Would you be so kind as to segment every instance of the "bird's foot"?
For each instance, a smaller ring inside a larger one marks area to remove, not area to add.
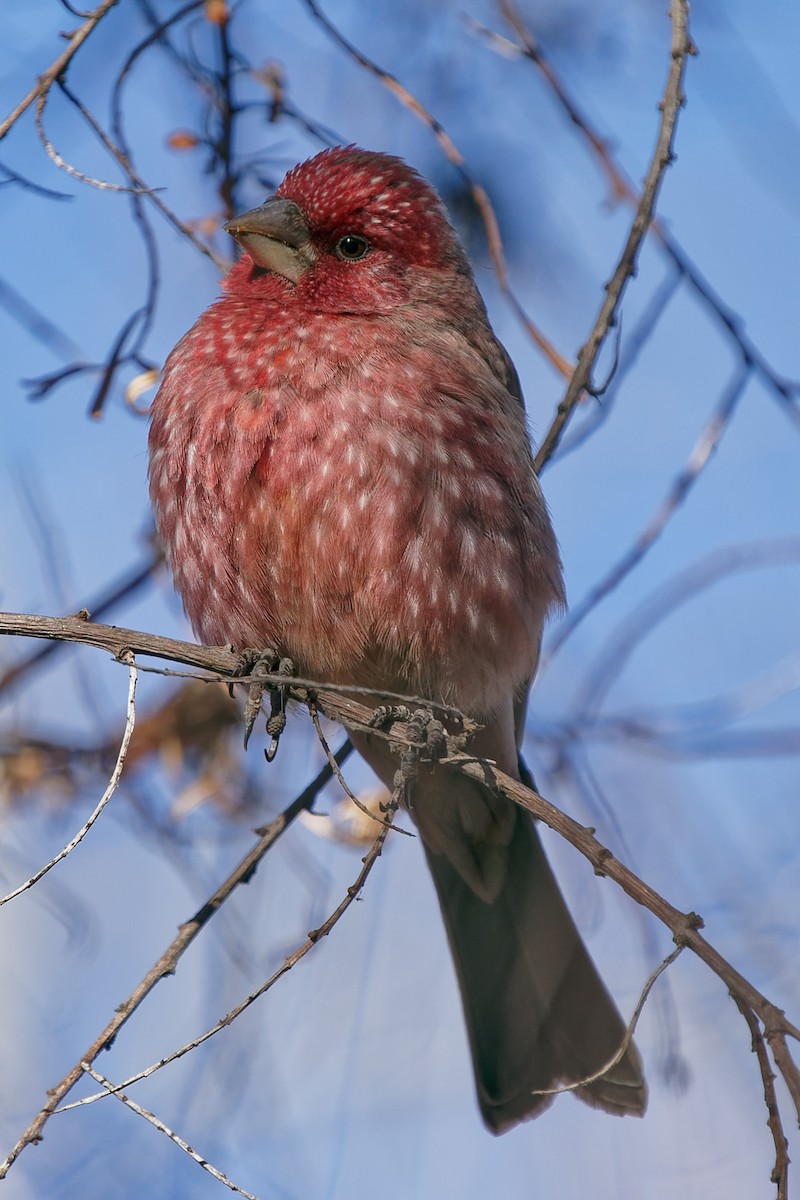
[[[244,712],[244,745],[246,749],[261,708],[265,692],[270,693],[270,713],[265,726],[272,739],[265,753],[267,761],[272,761],[277,753],[279,739],[286,726],[286,705],[289,689],[288,679],[296,673],[292,659],[282,657],[273,649],[260,650],[246,649],[240,653],[235,675],[249,677],[248,697]],[[233,683],[228,688],[233,695]]]
[[[396,722],[408,723],[411,719],[412,711],[405,705],[381,705],[375,708],[369,721],[371,727],[381,729],[391,725]]]
[[[370,720],[370,725],[378,729],[401,721],[406,727],[403,742],[390,742],[390,749],[399,756],[400,764],[394,780],[394,792],[407,795],[417,775],[419,762],[426,761],[432,765],[447,751],[447,733],[442,723],[431,709],[422,708],[413,710],[403,705],[384,705],[375,709]]]

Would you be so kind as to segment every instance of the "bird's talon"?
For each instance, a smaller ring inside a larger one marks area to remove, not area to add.
[[[271,712],[266,724],[267,733],[271,736],[270,746],[265,750],[266,761],[271,762],[276,756],[280,737],[286,726],[286,717],[285,706],[287,690],[286,686],[280,686],[271,691]],[[281,666],[287,663],[293,672],[293,665],[290,660],[282,660]],[[286,673],[284,670],[279,673]]]
[[[243,738],[243,745],[245,750],[247,750],[249,742],[260,708],[261,700],[259,699],[256,703],[252,703],[252,697],[248,699],[245,711]]]
[[[273,736],[270,745],[265,753],[268,761],[272,761],[277,751],[279,738],[286,724],[285,711],[288,685],[272,682],[276,674],[289,679],[294,673],[294,665],[291,659],[281,657],[272,649],[261,651],[246,648],[240,655],[236,670],[236,676],[250,677],[247,700],[244,712],[244,746],[246,750],[261,709],[265,692],[269,691],[271,696],[271,711],[267,723],[267,731]],[[234,684],[229,684],[229,691],[233,694]]]
[[[269,763],[273,761],[277,753],[279,742],[279,735],[277,735],[272,737],[269,746],[264,751],[265,760]]]
[[[402,722],[410,722],[412,715],[410,709],[404,705],[381,705],[376,707],[371,716],[369,722],[370,726],[376,728],[382,728],[386,725],[397,721]]]

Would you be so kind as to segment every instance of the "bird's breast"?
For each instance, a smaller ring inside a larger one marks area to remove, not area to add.
[[[200,346],[215,349],[206,368],[198,370],[196,344],[170,364],[154,408],[151,484],[158,522],[187,612],[203,641],[277,647],[311,677],[423,694],[476,711],[488,711],[508,688],[523,683],[534,664],[542,622],[558,588],[558,558],[547,515],[532,474],[522,418],[492,393],[481,395],[473,378],[457,378],[431,349],[412,343],[400,357],[396,342],[358,337],[351,322],[335,337],[327,320],[323,332],[310,323],[300,337],[227,343],[224,330],[204,335]],[[189,386],[187,361],[198,383]]]

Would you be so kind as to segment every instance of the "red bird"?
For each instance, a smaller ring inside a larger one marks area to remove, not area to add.
[[[246,252],[224,280],[224,293],[171,351],[154,405],[150,441],[150,487],[158,528],[178,590],[197,635],[207,644],[273,648],[293,661],[302,677],[406,694],[457,707],[483,725],[473,749],[516,778],[526,696],[537,663],[543,621],[565,601],[557,543],[534,471],[517,371],[491,329],[466,256],[434,189],[400,159],[351,147],[328,150],[290,170],[274,197],[226,226]],[[416,782],[411,809],[433,875],[458,976],[483,1119],[497,1133],[537,1113],[553,1098],[538,1093],[597,1073],[617,1052],[625,1029],[570,917],[529,816],[503,797],[441,765]],[[637,1051],[632,1046],[609,1073],[576,1089],[584,1101],[615,1113],[643,1113],[647,1095]],[[355,733],[356,747],[388,786],[396,769],[383,740]]]

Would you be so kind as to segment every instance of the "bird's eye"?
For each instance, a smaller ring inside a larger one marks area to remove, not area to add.
[[[341,259],[347,261],[357,261],[364,258],[370,250],[370,244],[364,237],[354,234],[346,234],[338,240],[335,247],[335,254]]]

